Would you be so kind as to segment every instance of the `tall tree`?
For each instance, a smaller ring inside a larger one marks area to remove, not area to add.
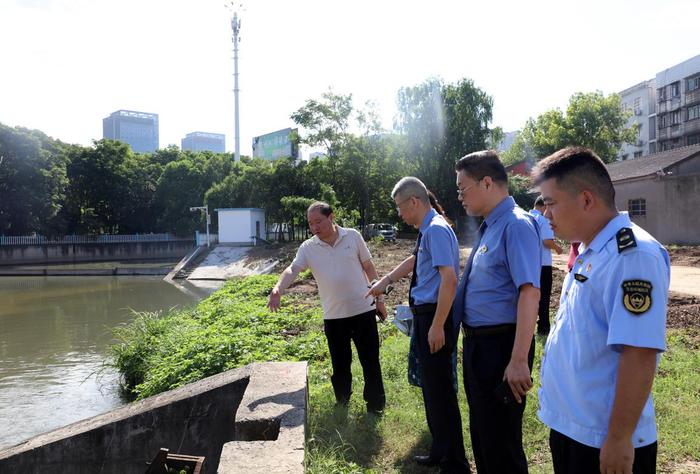
[[[351,135],[349,130],[351,118],[353,112],[352,95],[335,94],[330,90],[322,94],[321,100],[313,99],[307,100],[304,106],[291,114],[291,119],[305,130],[304,135],[299,137],[299,142],[314,147],[321,146],[325,149],[331,171],[332,184],[335,185],[336,179],[337,161]]]
[[[158,181],[154,202],[156,213],[158,217],[158,227],[162,230],[179,234],[187,234],[195,231],[201,220],[200,213],[189,212],[189,207],[202,205],[207,188],[203,168],[200,163],[193,160],[184,159],[172,162],[166,165]]]
[[[68,233],[119,233],[124,217],[124,195],[128,190],[128,165],[134,161],[134,156],[129,146],[121,142],[109,140],[100,140],[95,142],[93,147],[74,148],[67,171],[70,182],[67,199]]]
[[[566,146],[576,145],[590,147],[607,163],[614,161],[622,143],[632,143],[637,137],[637,128],[625,126],[630,113],[622,109],[619,95],[613,94],[605,96],[601,91],[589,93],[576,93],[571,97],[565,113],[558,109],[550,110],[534,119],[528,120],[522,132],[524,142],[533,152],[537,159],[541,159]]]
[[[399,112],[395,124],[398,129],[408,137],[410,154],[417,164],[417,174],[445,205],[449,215],[456,216],[460,208],[454,196],[455,183],[454,164],[462,156],[468,153],[486,148],[492,135],[489,124],[492,119],[493,99],[468,79],[463,79],[454,84],[444,84],[440,79],[430,79],[416,86],[399,89],[398,98]]]
[[[51,139],[41,132],[18,127],[13,128],[0,124],[0,234],[13,235],[23,235],[33,232],[50,233],[50,226],[60,209],[60,204],[63,199],[67,181],[65,171],[65,145]]]

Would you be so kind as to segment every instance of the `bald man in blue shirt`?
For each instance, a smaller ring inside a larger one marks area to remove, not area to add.
[[[463,366],[465,387],[469,408],[470,430],[476,466],[479,473],[527,473],[527,462],[522,445],[522,421],[526,394],[532,387],[531,371],[534,355],[534,332],[540,296],[540,277],[541,257],[538,227],[532,216],[517,206],[508,192],[507,172],[494,151],[481,151],[464,156],[456,163],[458,196],[469,216],[482,216],[484,220],[459,284],[454,303],[454,314],[463,326]]]

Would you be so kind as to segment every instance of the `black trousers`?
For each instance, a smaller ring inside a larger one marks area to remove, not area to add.
[[[423,398],[427,422],[432,438],[430,457],[440,460],[443,472],[467,473],[470,469],[465,454],[461,418],[457,396],[452,380],[452,354],[457,342],[457,334],[453,329],[451,314],[444,323],[445,345],[435,353],[431,354],[428,341],[428,333],[434,318],[435,305],[420,305],[423,309],[414,311],[414,327],[416,339],[416,350],[421,372]]]
[[[502,383],[505,369],[510,360],[515,336],[515,324],[512,329],[504,333],[480,336],[464,337],[463,342],[463,365],[464,381],[469,409],[470,431],[476,467],[479,474],[528,473],[527,461],[522,445],[522,421],[526,402],[504,404],[493,392]],[[531,371],[534,357],[534,336],[528,356],[528,363]]]
[[[331,379],[336,399],[339,403],[348,404],[352,391],[352,379],[351,366],[352,358],[351,341],[354,342],[363,371],[364,381],[364,387],[363,396],[369,410],[374,411],[383,410],[385,405],[385,395],[379,360],[379,340],[374,310],[359,315],[338,319],[324,319],[324,331],[327,339],[332,365],[333,372]]]
[[[552,266],[541,266],[540,289],[541,294],[539,304],[537,327],[537,332],[540,334],[548,334],[550,330],[550,322],[549,309],[551,296],[553,277],[553,271]]]
[[[554,471],[557,474],[586,474],[599,472],[600,449],[591,447],[580,443],[554,430],[550,430],[550,437],[549,442],[552,455]],[[655,442],[649,445],[635,449],[633,466],[632,470],[633,474],[651,474],[656,472],[657,443]]]

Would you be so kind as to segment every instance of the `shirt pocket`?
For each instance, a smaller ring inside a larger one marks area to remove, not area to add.
[[[591,278],[584,282],[573,281],[566,295],[566,301],[568,316],[565,322],[566,329],[579,338],[582,344],[597,343],[600,338],[607,339],[607,330],[604,322],[600,318],[604,313],[602,297],[595,289]]]
[[[496,246],[491,247],[489,244],[483,244],[475,251],[477,252],[474,256],[472,267],[480,272],[493,275],[499,274],[499,269],[504,265],[502,252],[500,252],[500,248]]]
[[[335,249],[335,259],[338,264],[350,264],[355,263],[360,261],[359,255],[357,250],[355,246],[349,243],[344,243],[340,245],[340,248]]]

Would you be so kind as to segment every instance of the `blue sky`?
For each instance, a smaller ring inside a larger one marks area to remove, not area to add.
[[[337,93],[353,93],[357,104],[375,100],[386,127],[391,128],[397,90],[437,75],[450,83],[466,76],[495,98],[494,124],[510,130],[519,128],[530,117],[556,107],[564,107],[573,92],[600,90],[606,93],[617,92],[654,76],[657,72],[700,53],[697,36],[700,5],[696,0],[640,1],[443,1],[422,2],[386,0],[322,1],[257,0],[246,4],[242,16],[240,61],[241,115],[241,153],[250,154],[252,137],[293,125],[288,116],[309,98],[315,98],[330,87]],[[221,0],[0,0],[0,123],[37,128],[64,141],[85,144],[102,137],[101,119],[120,108],[159,113],[161,146],[179,143],[185,134],[196,130],[227,134],[227,149],[233,150],[233,71],[230,14]]]

